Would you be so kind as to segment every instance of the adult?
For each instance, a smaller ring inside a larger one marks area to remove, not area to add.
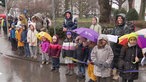
[[[75,18],[74,19],[72,14],[68,9],[65,13],[65,19],[63,23],[63,30],[64,32],[73,30],[77,28],[77,20]]]
[[[131,33],[132,31],[128,25],[126,23],[126,19],[125,14],[121,13],[117,15],[116,18],[115,25],[116,23],[116,25],[111,34],[114,35],[116,35],[120,37],[121,36],[125,34]],[[112,68],[116,68],[117,70],[118,66],[118,63],[117,63],[119,59],[120,53],[122,47],[123,46],[117,43],[112,43],[111,45],[113,50],[114,56],[112,64]],[[113,73],[114,76],[113,79],[118,79],[119,75],[118,77],[117,71],[116,69],[114,73],[113,71],[114,75]]]
[[[92,18],[92,26],[91,24],[90,29],[92,29],[98,33],[101,34],[102,33],[102,29],[100,25],[99,24],[99,18],[95,16],[95,17]]]

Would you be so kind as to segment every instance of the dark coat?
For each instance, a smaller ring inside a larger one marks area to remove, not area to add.
[[[123,22],[123,23],[124,24],[120,25],[117,24],[113,30],[111,34],[114,35],[120,36],[119,37],[124,35],[127,34],[131,33],[132,31],[130,27],[126,24],[125,17],[119,14],[120,15],[117,15],[116,19],[117,21],[118,16],[122,16]],[[123,46],[117,43],[119,42],[115,43],[111,43],[112,51],[113,49],[114,56],[112,64],[113,69],[114,68],[118,68],[118,64],[117,63],[119,60],[120,52],[122,47]]]
[[[67,28],[67,30],[73,30],[77,28],[77,20],[73,18],[72,13],[70,11],[66,11],[65,14],[66,16],[66,13],[68,13],[72,16],[69,18],[64,17],[66,18],[65,19],[63,23],[63,27]]]
[[[89,57],[89,50],[88,46],[84,47],[83,46],[82,44],[79,44],[76,49],[76,58],[81,61],[86,62],[87,62],[87,61]]]
[[[130,80],[134,80],[138,79],[138,72],[135,72],[131,73],[133,72],[124,73],[121,71],[132,70],[138,70],[139,68],[139,64],[138,66],[139,61],[138,63],[135,64],[131,63],[135,61],[135,59],[136,55],[140,60],[143,56],[142,54],[142,50],[136,45],[137,46],[128,47],[124,47],[126,46],[122,47],[120,55],[119,59],[120,57],[119,64],[119,68],[121,72],[120,75],[122,78]],[[137,52],[137,55],[136,54]]]
[[[28,30],[23,30],[21,36],[21,40],[22,42],[27,43],[27,34]]]

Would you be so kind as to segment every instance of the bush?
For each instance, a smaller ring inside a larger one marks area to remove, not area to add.
[[[134,9],[130,9],[127,14],[126,16],[128,21],[137,20],[138,20],[138,15],[137,11],[133,8]]]
[[[120,9],[112,9],[112,11],[115,18],[118,14],[122,13],[127,14],[127,12],[123,7],[122,9],[118,10]]]

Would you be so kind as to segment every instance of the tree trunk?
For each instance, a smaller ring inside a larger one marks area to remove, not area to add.
[[[111,9],[111,5],[109,4],[109,0],[99,0],[100,12],[100,22],[103,23],[109,23],[110,21]]]
[[[146,4],[146,0],[141,0],[141,4],[140,8],[139,17],[140,20],[144,20],[145,16],[145,10]]]
[[[68,10],[69,10],[69,0],[65,0],[65,11]]]
[[[133,8],[133,0],[128,0],[129,8],[129,10]]]

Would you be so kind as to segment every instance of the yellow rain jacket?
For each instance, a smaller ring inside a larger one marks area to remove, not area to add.
[[[88,66],[87,70],[89,78],[93,80],[94,81],[96,81],[97,80],[96,75],[95,77],[93,70],[94,72],[94,65],[93,65],[89,63]]]
[[[16,38],[18,41],[18,45],[17,43],[18,47],[24,46],[24,44],[25,43],[21,42],[21,34],[23,30],[21,29],[18,30],[20,31],[16,30],[15,34],[16,32]]]

